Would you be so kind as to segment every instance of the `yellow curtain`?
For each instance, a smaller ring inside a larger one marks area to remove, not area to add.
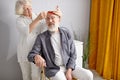
[[[90,52],[89,59],[89,68],[94,69],[105,79],[109,80],[110,79],[116,80],[120,80],[120,0],[91,0],[91,5],[90,22],[90,47],[89,54]]]

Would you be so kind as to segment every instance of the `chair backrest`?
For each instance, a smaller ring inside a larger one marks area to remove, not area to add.
[[[83,53],[83,42],[76,40],[74,40],[75,45],[76,49],[77,57],[76,62],[76,66],[78,66],[82,68],[83,58],[82,59]]]

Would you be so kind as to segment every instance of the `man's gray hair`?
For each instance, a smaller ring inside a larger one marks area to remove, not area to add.
[[[31,0],[17,0],[15,6],[15,14],[18,15],[22,15],[24,10],[23,8],[25,4],[30,5],[31,5]]]

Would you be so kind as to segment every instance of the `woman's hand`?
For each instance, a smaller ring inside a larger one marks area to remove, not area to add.
[[[43,11],[45,12],[41,12],[38,16],[37,19],[40,20],[41,20],[46,18],[47,12]]]

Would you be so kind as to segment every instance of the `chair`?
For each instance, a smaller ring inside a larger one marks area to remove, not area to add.
[[[83,42],[82,42],[75,40],[74,41],[76,49],[77,56],[76,63],[77,66],[82,67],[82,62],[83,50]],[[41,77],[42,79],[40,80],[49,80],[51,79],[46,79],[44,73],[44,68],[42,68],[41,73]],[[71,79],[74,80],[78,80],[75,78]]]

